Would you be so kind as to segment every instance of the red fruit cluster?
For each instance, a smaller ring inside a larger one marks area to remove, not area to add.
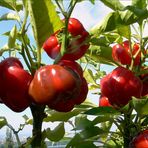
[[[83,26],[80,21],[74,18],[70,18],[68,22],[68,41],[66,53],[62,56],[59,63],[54,65],[50,65],[44,66],[37,70],[34,76],[34,78],[29,88],[29,93],[37,104],[44,104],[49,106],[49,108],[54,109],[58,111],[65,112],[72,110],[74,106],[82,103],[86,98],[88,92],[88,88],[87,83],[84,77],[83,76],[83,71],[80,65],[74,61],[82,57],[86,52],[89,46],[89,45],[85,43],[86,39],[89,35],[88,33]],[[63,33],[63,30],[59,30],[52,35],[45,41],[43,45],[43,49],[44,49],[50,58],[56,59],[56,57],[60,54],[61,50],[61,44],[59,36]]]
[[[22,65],[20,61],[16,58],[10,57],[11,58],[7,58],[0,63],[0,98],[1,102],[2,102],[12,110],[16,112],[20,112],[24,110],[29,106],[31,102],[30,98],[28,94],[29,85],[32,79],[32,77],[28,72],[24,70]]]
[[[70,17],[68,25],[68,31],[71,35],[73,37],[72,40],[69,40],[68,51],[62,58],[59,63],[53,65],[49,65],[43,66],[37,69],[33,77],[29,73],[23,69],[21,62],[16,58],[11,57],[4,60],[0,63],[0,101],[7,105],[12,111],[20,112],[27,108],[32,102],[42,105],[48,105],[52,109],[62,112],[67,112],[73,109],[75,105],[81,104],[86,98],[88,91],[88,86],[86,81],[83,75],[83,71],[81,67],[78,63],[74,61],[80,58],[84,55],[86,51],[89,46],[84,44],[83,43],[88,35],[87,31],[86,31],[81,23],[76,19]],[[59,31],[53,35],[45,42],[43,46],[48,55],[52,58],[56,58],[56,57],[60,52],[60,48],[61,44],[56,36],[60,31]],[[73,46],[75,48],[73,51]]]
[[[16,112],[20,112],[24,110],[33,102],[42,105],[48,105],[52,109],[62,112],[67,112],[73,109],[75,105],[81,104],[86,98],[88,91],[88,86],[86,81],[83,75],[83,71],[81,67],[78,63],[74,61],[62,60],[58,64],[52,65],[47,65],[40,68],[36,71],[33,78],[28,72],[24,70],[22,64],[17,58],[11,57],[4,60],[0,63],[0,99],[1,103],[3,103],[11,109]]]
[[[112,56],[114,60],[115,61],[121,63],[123,65],[130,65],[132,60],[132,57],[136,57],[134,59],[134,64],[132,65],[136,66],[140,64],[141,52],[140,50],[139,52],[139,44],[135,43],[132,48],[131,50],[130,47],[129,41],[125,41],[121,44],[117,44],[113,46],[112,51]]]
[[[134,137],[130,144],[130,148],[148,148],[148,130],[145,130],[141,132],[135,137]]]
[[[89,45],[85,43],[84,43],[86,39],[89,35],[88,33],[83,26],[80,21],[74,18],[70,18],[68,24],[68,31],[71,37],[69,38],[66,52],[62,58],[62,60],[73,60],[73,61],[78,59],[82,57],[86,52],[89,47]],[[45,50],[49,57],[52,57],[50,58],[55,59],[58,55],[60,53],[61,47],[61,42],[60,42],[58,37],[60,33],[62,33],[63,30],[60,30],[58,31],[52,35],[45,41],[43,45],[43,49]]]
[[[32,97],[36,103],[41,104],[48,105],[50,109],[54,109],[61,112],[67,112],[73,109],[75,105],[77,105],[83,102],[86,98],[88,92],[88,88],[87,83],[84,77],[83,76],[83,72],[79,64],[73,61],[68,61],[64,60],[59,63],[60,64],[50,65],[44,66],[37,70],[31,83],[29,89],[29,93]]]
[[[100,83],[101,87],[101,91],[102,95],[107,97],[109,100],[110,104],[116,107],[121,107],[125,105],[131,100],[132,96],[139,98],[141,97],[141,95],[143,87],[142,81],[131,71],[123,67],[118,67],[115,69],[110,73],[103,78],[102,78]]]

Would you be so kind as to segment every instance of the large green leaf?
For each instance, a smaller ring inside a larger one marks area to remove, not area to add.
[[[121,22],[118,22],[119,25],[123,24],[125,25],[129,25],[143,20],[148,18],[148,10],[146,9],[141,9],[137,7],[133,6],[128,6],[124,9],[126,10],[122,12],[122,10],[119,14],[120,19],[121,17]]]
[[[124,7],[120,2],[119,0],[99,0],[102,2],[108,7],[114,10],[122,10]]]
[[[88,120],[86,114],[85,116],[83,115],[84,116],[79,116],[75,118],[75,126],[76,126],[75,130],[81,130],[91,126],[92,121]]]
[[[85,116],[83,115],[82,117],[82,115],[75,118],[75,126],[76,126],[75,130],[83,130],[94,126],[98,124],[99,123],[103,123],[107,121],[111,121],[109,122],[112,123],[114,119],[112,115],[110,115],[104,114],[106,115],[99,116],[92,120],[87,119],[87,118],[86,114]]]
[[[136,7],[145,9],[147,6],[148,1],[146,0],[132,0],[132,5],[136,6]]]
[[[32,27],[33,29],[34,35],[38,48],[41,48],[44,41],[53,33],[62,27],[63,24],[62,23],[55,9],[55,7],[51,0],[38,0],[36,1],[32,0],[28,0],[29,12],[31,20]]]
[[[90,49],[86,55],[87,55],[95,61],[100,63],[107,64],[115,65],[115,63],[112,58],[112,49],[111,47],[101,46],[92,45],[91,44]]]
[[[22,5],[21,1],[13,0],[0,0],[0,6],[13,10],[17,9],[15,10],[19,11],[23,9],[23,5]]]
[[[97,34],[95,35],[99,34],[100,35],[102,33],[112,31],[118,28],[119,27],[126,26],[124,25],[129,25],[148,18],[148,10],[144,9],[141,9],[137,7],[133,6],[128,6],[123,10],[125,11],[117,11],[109,13],[104,19],[100,25],[100,23],[93,27],[90,32],[92,33],[90,34]]]
[[[57,142],[55,141],[57,141],[61,140],[65,134],[64,123],[62,122],[63,123],[59,123],[58,127],[57,125],[52,131],[49,127],[46,131],[46,136],[49,140]]]
[[[133,97],[132,102],[134,108],[138,113],[139,114],[144,115],[148,115],[148,98],[144,99],[138,99],[134,98]]]
[[[84,130],[80,132],[82,138],[86,139],[94,137],[98,135],[104,134],[106,132],[100,128],[96,126],[92,126],[90,127],[89,127]]]
[[[111,107],[97,107],[93,108],[85,112],[85,114],[90,115],[99,115],[97,116],[101,115],[99,116],[105,115],[103,116],[110,115],[120,115],[120,112],[119,112]]]
[[[129,39],[130,35],[131,35],[131,31],[130,26],[121,26],[117,28],[117,30],[118,34],[128,39]]]
[[[59,121],[65,121],[66,122],[71,118],[81,113],[84,109],[80,108],[82,109],[78,108],[80,109],[75,109],[69,112],[63,113],[65,112],[58,112],[51,110],[46,111],[47,115],[47,116],[44,120],[44,122],[47,122],[52,121],[50,122]]]
[[[96,144],[93,144],[93,141],[89,140],[91,141],[86,141],[86,140],[82,138],[80,134],[76,134],[72,139],[67,145],[66,148],[96,148],[98,147],[94,145]]]

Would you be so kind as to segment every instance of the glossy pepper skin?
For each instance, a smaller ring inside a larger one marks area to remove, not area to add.
[[[83,69],[82,68],[77,62],[68,60],[62,60],[60,61],[59,61],[58,65],[60,65],[64,67],[64,68],[68,68],[73,70],[75,72],[81,77],[83,77]]]
[[[42,104],[50,106],[48,107],[50,108],[60,112],[66,112],[71,111],[74,107],[74,106],[83,102],[86,98],[88,92],[88,88],[86,80],[81,75],[80,77],[79,72],[81,73],[79,68],[79,64],[75,62],[69,61],[71,62],[65,61],[63,61],[58,64],[54,65],[50,65],[44,66],[37,70],[31,83],[29,89],[29,93],[32,97],[35,103]]]
[[[100,107],[104,107],[107,106],[105,107],[109,106],[107,107],[111,106],[111,105],[107,97],[101,95],[99,99],[99,105]]]
[[[130,148],[148,148],[148,130],[145,130],[141,132],[135,137],[134,137],[130,144]]]
[[[75,95],[79,93],[79,89],[78,85],[79,79],[77,81],[77,79],[72,73],[61,66],[59,65],[46,65],[37,70],[31,83],[29,89],[29,93],[37,103],[42,104],[48,104],[56,98],[65,97],[70,97],[75,94]]]
[[[110,73],[103,78],[102,78],[100,83],[101,89],[101,91],[102,95],[106,96],[109,100],[110,104],[116,107],[121,107],[125,105],[131,100],[132,96],[134,96],[138,98],[141,97],[141,94],[143,86],[141,80],[137,77],[135,76],[133,72],[123,67],[118,67],[115,69]]]
[[[79,77],[80,78],[82,83],[81,83],[80,87],[81,85],[80,90],[80,95],[74,100],[76,105],[78,105],[85,101],[86,97],[87,97],[88,89],[88,85],[86,80],[83,76],[83,70],[82,68],[77,62],[73,61],[65,60],[61,60],[58,64],[64,67],[64,68],[73,70]]]
[[[71,36],[71,38],[67,46],[67,51],[62,58],[64,60],[71,60],[73,61],[78,59],[82,57],[86,52],[89,47],[89,45],[84,43],[86,39],[89,35],[88,33],[83,26],[80,21],[74,18],[70,18],[68,24],[68,31]],[[44,42],[43,47],[43,48],[46,52],[50,58],[55,59],[58,55],[60,53],[61,47],[61,43],[59,41],[57,36],[58,36],[61,31],[60,30],[58,31],[52,35]]]
[[[125,41],[121,44],[117,44],[113,46],[112,51],[112,56],[114,60],[115,61],[121,63],[123,65],[130,65],[132,60],[132,56],[134,56],[137,54],[137,56],[136,56],[134,60],[134,64],[132,65],[136,66],[140,64],[141,52],[141,51],[139,52],[138,51],[139,49],[139,44],[135,43],[132,48],[132,51],[130,51],[130,44],[128,40],[126,41]],[[136,53],[138,52],[139,53],[138,54]]]
[[[29,94],[28,96],[28,91],[29,85],[32,79],[32,77],[28,72],[24,70],[22,65],[20,61],[16,58],[11,57],[4,60],[0,63],[0,71],[1,69],[0,78],[0,83],[2,88],[3,88],[1,93],[0,91],[0,95],[2,102],[12,110],[16,112],[20,112],[24,110],[30,105],[31,101]]]

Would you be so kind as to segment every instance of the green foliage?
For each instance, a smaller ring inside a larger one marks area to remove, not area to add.
[[[23,9],[23,5],[22,5],[21,1],[13,0],[1,0],[0,2],[0,6],[13,10],[15,10],[19,11]]]
[[[105,18],[102,23],[97,25],[93,28],[92,27],[91,33],[94,34],[100,34],[106,32],[112,31],[118,28],[119,27],[121,27],[125,25],[125,26],[128,25],[138,22],[142,21],[144,19],[148,18],[148,10],[146,9],[141,9],[137,7],[133,6],[129,6],[125,7],[124,11],[117,11],[109,13]]]
[[[87,56],[93,60],[94,61],[98,63],[113,65],[117,65],[116,64],[113,60],[112,57],[112,53],[111,55],[112,51],[112,48],[111,47],[101,46],[93,45],[91,46],[90,46],[89,50],[86,55]]]
[[[0,17],[0,21],[9,20],[15,20],[20,21],[20,18],[17,14],[13,13],[9,12],[11,13],[7,13],[3,15]]]
[[[84,75],[87,79],[87,82],[90,83],[90,90],[92,87],[92,89],[96,88],[100,87],[99,86],[96,81],[94,73],[89,69],[87,69],[84,71]]]
[[[137,111],[138,114],[143,115],[148,115],[148,98],[140,99],[133,98],[132,101],[133,108]]]
[[[79,148],[91,148],[89,147],[93,148],[97,148],[93,143],[92,141],[88,141],[84,139],[79,135],[81,134],[76,134],[71,141],[67,144],[66,148],[76,147]]]
[[[93,108],[85,112],[85,114],[90,115],[97,115],[100,116],[98,115],[103,116],[101,115],[105,116],[109,114],[114,115],[120,115],[120,112],[111,107],[97,107]]]
[[[7,125],[7,121],[5,117],[0,117],[0,129],[6,125]]]
[[[57,15],[55,7],[51,0],[39,0],[35,2],[36,1],[30,0],[26,2],[28,2],[28,8],[31,19],[31,22],[34,34],[34,37],[36,41],[38,48],[41,48],[43,44],[43,43],[47,38],[48,37],[53,33],[58,30],[62,27],[62,23],[58,15]]]
[[[46,137],[51,141],[52,141],[56,142],[60,140],[64,137],[65,133],[64,124],[63,122],[61,123],[60,123],[52,130],[49,128],[46,129]]]
[[[114,10],[123,10],[124,6],[121,4],[119,0],[112,0],[114,1],[108,0],[101,0],[101,3],[102,1],[105,5]]]
[[[15,25],[10,32],[8,42],[8,46],[9,48],[13,48],[15,45],[16,37],[17,33],[17,29]]]
[[[47,116],[44,120],[44,122],[47,122],[52,121],[50,122],[58,121],[62,121],[66,122],[71,118],[74,116],[75,116],[81,113],[84,109],[74,109],[73,111],[64,113],[65,112],[58,112],[51,110],[47,110]]]
[[[132,0],[132,5],[141,9],[146,9],[147,5],[147,0],[141,0],[143,1],[139,0]]]

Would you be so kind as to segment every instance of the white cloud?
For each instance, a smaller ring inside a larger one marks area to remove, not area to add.
[[[87,30],[89,29],[99,22],[110,12],[111,12],[111,9],[103,5],[100,1],[96,1],[95,5],[92,4],[88,1],[84,1],[80,3],[79,3],[76,5],[74,10],[72,14],[72,17],[74,17],[80,20],[84,26]]]

